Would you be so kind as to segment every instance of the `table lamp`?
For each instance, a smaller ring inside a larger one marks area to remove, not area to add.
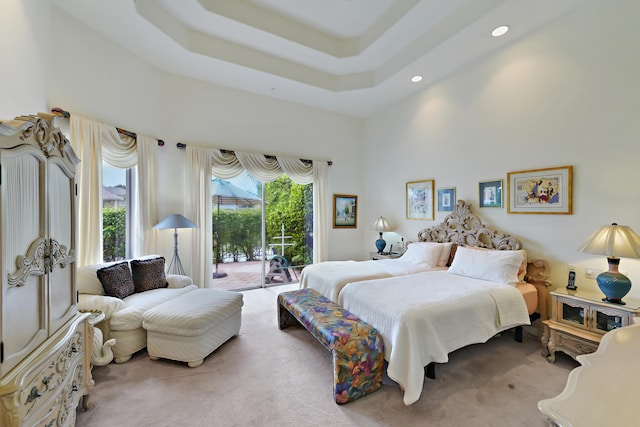
[[[607,256],[609,270],[598,275],[596,280],[599,287],[606,296],[603,301],[624,305],[622,298],[628,293],[631,288],[631,282],[629,278],[618,271],[618,267],[621,257],[640,258],[640,237],[629,227],[614,223],[602,227],[589,237],[589,239],[578,249],[582,252]]]
[[[167,271],[173,274],[185,275],[184,270],[178,254],[178,237],[177,228],[196,228],[196,225],[181,214],[171,214],[154,226],[154,228],[161,229],[167,229],[174,228],[174,254]]]
[[[379,239],[377,239],[375,243],[378,253],[381,254],[384,250],[386,246],[386,242],[383,238],[383,232],[391,231],[391,227],[387,219],[381,216],[375,220],[370,228],[370,230],[379,232]]]

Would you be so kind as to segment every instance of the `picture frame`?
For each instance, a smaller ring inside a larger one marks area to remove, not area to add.
[[[479,207],[483,208],[484,207],[499,208],[503,208],[503,199],[502,195],[503,191],[503,179],[488,181],[479,182]]]
[[[513,214],[572,214],[572,166],[561,166],[548,168],[517,171],[507,173],[507,197],[508,201],[507,212]]]
[[[455,191],[455,187],[448,188],[438,188],[438,201],[437,205],[438,207],[438,211],[453,211],[456,201]]]
[[[339,229],[348,228],[357,228],[357,208],[358,210],[357,202],[358,196],[354,195],[334,194],[333,199],[333,228]]]
[[[434,220],[434,180],[423,180],[419,181],[406,182],[406,219],[430,220]]]

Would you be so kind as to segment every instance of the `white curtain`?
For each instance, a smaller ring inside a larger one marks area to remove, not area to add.
[[[157,220],[157,200],[155,140],[138,134],[138,143],[134,138],[121,137],[114,126],[73,114],[70,123],[71,143],[81,161],[76,177],[78,185],[78,246],[77,257],[79,266],[101,263],[103,259],[102,192],[102,160],[115,167],[128,169],[138,165],[137,177],[134,188],[129,190],[137,199],[132,218],[136,233],[132,242],[133,256],[156,252],[155,232],[152,228]]]
[[[135,200],[137,205],[134,208],[134,227],[135,233],[133,245],[133,255],[138,256],[157,253],[157,233],[153,226],[158,223],[159,219],[157,213],[158,202],[157,169],[157,140],[138,134],[136,148],[138,162],[137,163],[135,184],[134,191],[137,196]]]
[[[212,265],[213,261],[212,242],[211,180],[213,176],[226,179],[237,176],[245,170],[261,181],[272,182],[285,172],[295,182],[302,185],[313,183],[314,223],[314,231],[313,263],[327,260],[326,237],[327,211],[328,207],[327,198],[327,162],[304,162],[299,159],[281,156],[274,158],[258,154],[237,152],[233,153],[225,152],[218,149],[209,149],[187,146],[187,166],[189,173],[187,180],[187,204],[192,220],[199,227],[194,230],[193,247],[193,279],[202,287],[212,287]]]
[[[101,146],[103,125],[101,123],[73,114],[70,121],[70,141],[77,155],[82,160],[76,172],[76,181],[78,185],[78,197],[77,232],[78,236],[76,258],[79,267],[103,262],[103,235],[101,206],[102,200],[102,151]]]
[[[186,184],[187,188],[186,195],[187,217],[198,227],[193,229],[192,242],[191,276],[195,284],[204,288],[209,288],[213,286],[212,280],[212,265],[213,261],[212,244],[211,174],[213,162],[213,151],[209,149],[189,146],[186,149],[186,165],[187,169]]]

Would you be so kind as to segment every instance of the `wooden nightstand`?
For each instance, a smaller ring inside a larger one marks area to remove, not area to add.
[[[370,252],[370,259],[372,260],[391,259],[398,258],[403,255],[400,253],[390,253],[380,254],[376,252]]]
[[[543,348],[542,353],[551,362],[555,362],[555,351],[562,351],[575,359],[579,355],[595,352],[603,335],[608,331],[630,325],[634,323],[633,319],[640,316],[640,301],[632,298],[624,298],[626,305],[613,304],[602,301],[603,295],[596,291],[589,291],[581,290],[573,291],[563,289],[550,292],[552,300],[551,319],[543,321],[544,331],[541,340]]]

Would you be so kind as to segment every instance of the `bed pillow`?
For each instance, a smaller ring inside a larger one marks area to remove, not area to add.
[[[448,265],[450,255],[453,243],[449,242],[444,243],[436,242],[414,242],[409,246],[413,245],[424,246],[436,246],[441,247],[436,266],[440,267],[444,267]]]
[[[162,257],[151,259],[136,259],[131,261],[131,269],[136,293],[142,292],[155,289],[168,287],[166,276],[164,271],[165,265],[165,259]]]
[[[443,247],[439,244],[430,242],[415,242],[408,245],[407,249],[400,259],[403,261],[418,265],[424,265],[432,268],[438,265],[439,258]]]
[[[122,299],[134,293],[135,289],[134,284],[128,262],[122,262],[101,268],[96,271],[97,276],[103,286],[105,295],[115,297]]]
[[[527,269],[528,261],[527,254],[525,250],[520,250],[516,251],[513,252],[516,252],[521,253],[523,257],[521,264],[518,271],[518,278],[519,282],[525,282],[525,278],[527,273]]]
[[[482,250],[472,249],[465,247],[458,247],[456,251],[455,257],[448,271],[453,274],[489,281],[514,285],[519,282],[518,275],[523,259],[523,253],[518,251]]]

